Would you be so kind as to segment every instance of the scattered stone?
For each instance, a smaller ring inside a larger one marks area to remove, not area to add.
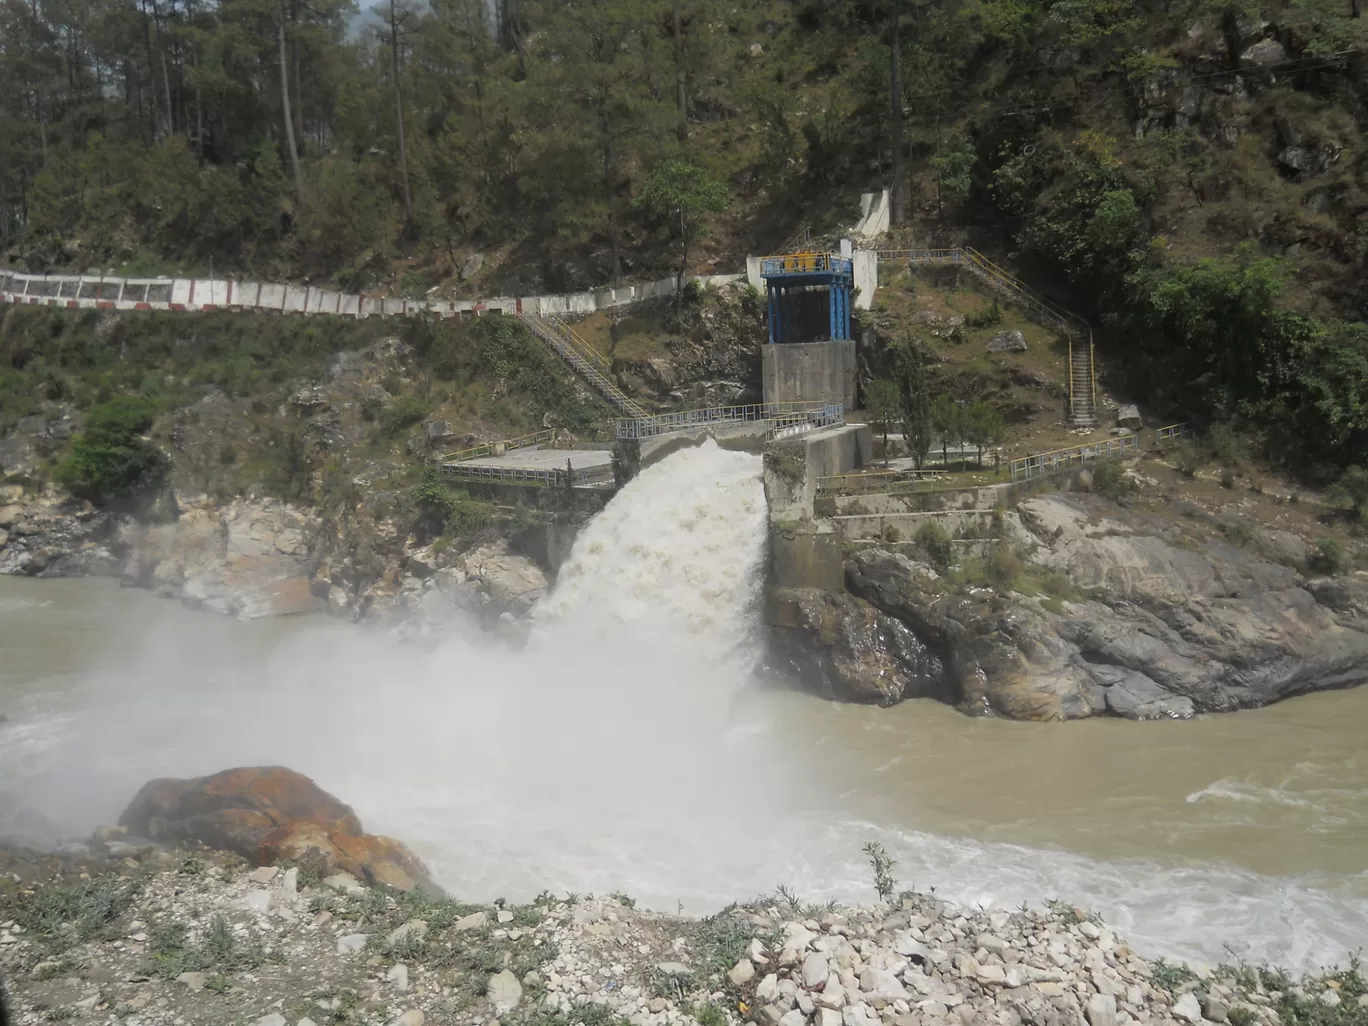
[[[358,952],[364,949],[368,940],[368,935],[359,933],[342,935],[337,941],[336,949],[339,954],[352,953]]]
[[[512,911],[505,909],[501,909],[497,915],[497,921],[501,924],[506,924],[512,922],[514,918],[514,914]]]
[[[270,892],[263,890],[253,890],[240,898],[238,904],[242,909],[263,914],[267,912],[270,904]]]
[[[1212,1022],[1223,1023],[1228,1020],[1230,1005],[1224,998],[1214,993],[1209,992],[1201,1002],[1203,1016]]]
[[[479,929],[484,929],[488,924],[488,916],[486,912],[481,911],[459,918],[452,928],[458,932],[462,932]]]
[[[1137,405],[1132,404],[1118,406],[1117,415],[1117,425],[1134,429],[1138,429],[1143,425]]]
[[[735,986],[740,986],[751,980],[755,974],[755,969],[749,959],[743,958],[727,973],[727,979]]]
[[[497,1015],[502,1015],[518,1007],[522,999],[523,993],[521,984],[515,975],[509,970],[504,970],[490,977],[487,986],[486,994]]]
[[[390,1026],[424,1026],[426,1019],[425,1013],[419,1009],[412,1009],[405,1012],[394,1020]]]
[[[806,956],[803,963],[802,972],[802,981],[804,986],[810,990],[816,989],[824,984],[830,975],[830,969],[827,959],[819,953],[813,953]]]
[[[1172,1014],[1191,1023],[1199,1023],[1203,1020],[1202,1011],[1198,999],[1193,993],[1188,992],[1181,995],[1172,1005]]]
[[[256,883],[263,884],[268,884],[273,881],[279,872],[278,867],[274,866],[264,866],[255,870],[249,874],[248,879]]]
[[[1019,330],[1009,329],[1000,332],[993,336],[987,344],[987,352],[1022,352],[1028,350],[1028,343],[1023,333]]]
[[[203,990],[208,978],[205,972],[194,971],[196,972],[185,972],[177,976],[176,981],[186,986],[189,991],[193,992]]]
[[[1115,998],[1110,995],[1098,993],[1091,996],[1088,1001],[1085,1012],[1089,1026],[1115,1026],[1117,1019],[1117,1007]]]
[[[292,895],[297,894],[298,888],[298,879],[299,871],[297,867],[291,867],[285,873],[282,879],[281,888],[286,894]]]
[[[391,946],[399,944],[410,940],[419,941],[425,938],[428,932],[428,923],[420,919],[414,919],[406,922],[389,933],[386,939],[386,943]]]
[[[406,992],[409,988],[409,974],[407,966],[402,963],[398,963],[390,969],[386,975],[387,981],[393,983],[400,992]]]
[[[283,1015],[273,1012],[261,1017],[254,1022],[252,1026],[287,1026],[287,1021]]]

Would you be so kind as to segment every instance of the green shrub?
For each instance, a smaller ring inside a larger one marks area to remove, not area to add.
[[[415,488],[414,501],[420,510],[437,518],[443,526],[445,533],[453,537],[464,537],[472,534],[484,527],[493,519],[493,509],[491,505],[472,498],[467,492],[450,488],[442,482],[435,468],[429,467],[424,470],[422,483]]]
[[[122,396],[92,408],[83,431],[73,440],[71,456],[58,467],[58,479],[73,492],[100,503],[142,499],[161,491],[170,470],[168,458],[140,436],[151,426],[157,412],[156,404],[142,397]]]
[[[1245,439],[1227,422],[1217,422],[1211,426],[1207,436],[1206,442],[1214,460],[1223,466],[1237,470],[1245,468],[1249,460],[1249,450]]]
[[[1334,539],[1321,539],[1307,558],[1307,569],[1314,573],[1326,575],[1334,575],[1342,572],[1346,569],[1347,561],[1341,545]]]
[[[931,564],[943,573],[950,566],[953,550],[950,538],[942,526],[934,521],[929,521],[917,531],[916,541]]]
[[[427,414],[427,405],[415,396],[400,396],[384,406],[378,417],[380,433],[385,437],[392,438],[402,433],[423,420]]]
[[[1186,440],[1178,442],[1171,447],[1170,454],[1176,469],[1186,477],[1193,477],[1201,466],[1203,462],[1202,456],[1195,445]]]
[[[1116,501],[1133,491],[1135,487],[1134,481],[1126,476],[1124,468],[1119,462],[1109,460],[1097,463],[1093,469],[1093,491]]]
[[[986,310],[965,315],[964,321],[966,326],[973,328],[997,326],[1002,321],[1002,311],[998,299],[994,297],[991,306]]]

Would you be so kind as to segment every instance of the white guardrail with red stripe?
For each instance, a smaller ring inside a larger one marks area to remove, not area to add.
[[[207,278],[128,278],[94,275],[35,275],[0,269],[0,302],[74,308],[125,310],[183,310],[252,309],[287,313],[322,314],[352,317],[430,315],[442,317],[471,317],[487,312],[544,316],[587,314],[599,309],[626,305],[650,298],[673,295],[677,286],[674,278],[640,284],[568,294],[494,298],[481,300],[419,300],[399,298],[373,298],[315,287]],[[739,274],[700,278],[706,284],[722,284],[745,278]]]

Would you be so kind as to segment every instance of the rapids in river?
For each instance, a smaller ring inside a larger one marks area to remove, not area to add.
[[[305,773],[355,807],[366,828],[408,841],[452,892],[467,899],[526,898],[540,891],[627,892],[653,908],[705,913],[785,884],[806,900],[872,901],[861,845],[877,839],[895,855],[900,883],[967,904],[1011,906],[1058,897],[1100,912],[1143,953],[1214,962],[1242,958],[1302,968],[1340,960],[1368,940],[1368,689],[1307,696],[1266,709],[1181,722],[1032,724],[969,718],[928,700],[884,710],[835,704],[773,685],[758,620],[767,521],[758,458],[707,446],[678,453],[639,475],[581,533],[521,652],[461,624],[440,644],[417,644],[323,617],[243,623],[189,610],[107,581],[0,581],[0,792],[46,813],[74,836],[115,818],[139,785],[154,775],[195,775],[243,764],[283,764]]]

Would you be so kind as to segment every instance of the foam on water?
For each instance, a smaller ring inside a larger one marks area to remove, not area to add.
[[[526,898],[540,891],[629,892],[651,907],[705,912],[785,883],[806,899],[870,900],[869,874],[858,849],[866,840],[879,839],[896,855],[901,882],[968,904],[1008,906],[1060,896],[1100,911],[1146,952],[1220,961],[1230,943],[1241,956],[1299,967],[1342,958],[1368,935],[1368,876],[1271,878],[1221,864],[1165,865],[1145,860],[1100,861],[1072,853],[941,836],[866,816],[861,792],[831,782],[810,739],[785,730],[750,673],[760,654],[755,613],[766,539],[759,459],[709,446],[678,453],[640,475],[582,532],[525,650],[516,653],[473,632],[430,649],[397,643],[386,635],[330,622],[309,623],[264,646],[243,645],[246,626],[172,609],[148,622],[140,652],[86,674],[77,715],[65,713],[6,727],[0,775],[76,832],[113,818],[140,784],[152,776],[201,774],[240,764],[285,764],[308,774],[355,807],[368,828],[408,840],[455,893],[471,899]],[[1239,788],[1212,786],[1212,799]]]

